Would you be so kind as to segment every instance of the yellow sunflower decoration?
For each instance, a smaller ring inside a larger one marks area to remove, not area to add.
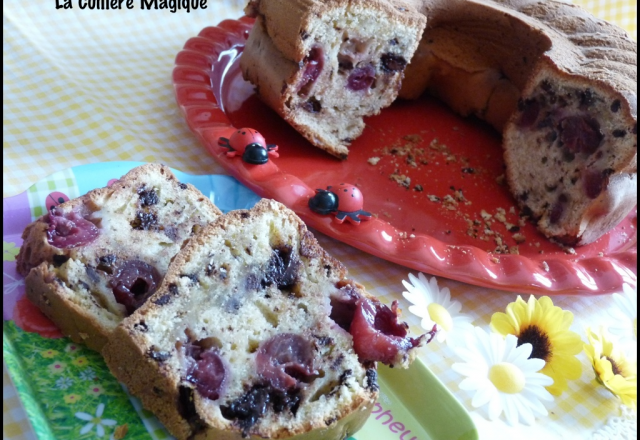
[[[585,344],[584,349],[593,367],[597,381],[605,386],[609,391],[622,400],[623,404],[633,409],[637,409],[637,363],[629,361],[621,350],[610,340],[610,336],[602,329],[597,333],[588,328],[587,333],[589,344]]]
[[[583,343],[579,335],[569,329],[573,321],[573,314],[554,305],[550,297],[543,297],[538,300],[532,295],[527,303],[519,296],[515,302],[508,305],[505,313],[498,312],[493,315],[491,321],[491,329],[505,336],[509,334],[515,335],[518,339],[518,346],[528,342],[534,347],[530,358],[536,358],[545,360],[545,366],[540,372],[552,378],[555,382],[546,389],[553,395],[558,396],[568,389],[568,380],[575,380],[581,377],[582,371],[581,362],[575,357],[583,350]]]

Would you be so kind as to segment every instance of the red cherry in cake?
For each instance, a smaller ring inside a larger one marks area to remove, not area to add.
[[[364,200],[362,192],[356,186],[348,184],[343,183],[333,186],[328,186],[326,190],[316,189],[316,195],[309,200],[308,205],[313,212],[323,215],[334,214],[336,222],[342,224],[345,219],[352,224],[360,224],[361,220],[367,221],[371,219],[372,215],[368,212],[363,210]]]
[[[374,66],[369,65],[367,66],[361,67],[354,70],[349,76],[347,86],[350,90],[355,91],[359,91],[366,90],[372,87],[374,83],[376,75],[376,71]]]
[[[396,300],[390,309],[379,303],[375,303],[365,298],[357,300],[354,316],[349,330],[353,338],[355,351],[362,361],[376,361],[391,365],[399,355],[405,355],[410,350],[421,345],[426,335],[416,338],[407,337],[407,325],[398,321],[398,304]],[[432,330],[431,337],[436,333]]]
[[[270,384],[274,389],[285,390],[296,387],[299,381],[317,374],[313,368],[313,348],[311,342],[299,335],[291,334],[278,334],[262,344],[258,351],[256,359],[258,374]]]
[[[199,351],[193,355],[194,362],[188,372],[186,379],[195,385],[199,393],[204,397],[211,400],[216,400],[220,398],[227,375],[226,368],[222,359],[216,349],[210,349],[203,351]]]
[[[49,224],[47,232],[48,243],[57,248],[67,249],[87,245],[96,239],[100,233],[98,228],[91,222],[84,218],[76,212],[62,213],[54,207],[50,211],[49,215],[45,219]]]
[[[219,146],[227,149],[226,153],[227,157],[232,158],[236,157],[237,155],[241,156],[244,162],[254,165],[262,165],[268,162],[270,156],[275,158],[279,157],[277,145],[267,144],[265,138],[257,130],[250,128],[242,128],[233,133],[230,138],[221,137],[218,142]]]
[[[125,306],[128,314],[132,313],[144,303],[155,291],[161,282],[162,278],[158,271],[152,266],[142,261],[136,260],[132,260],[124,263],[119,267],[110,283],[114,295],[117,302]]]

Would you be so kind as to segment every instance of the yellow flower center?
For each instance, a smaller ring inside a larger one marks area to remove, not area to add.
[[[525,377],[523,372],[516,366],[510,363],[500,363],[491,367],[489,374],[489,378],[499,391],[509,394],[515,394],[521,392],[525,386]]]
[[[431,303],[427,308],[430,318],[444,330],[448,332],[453,328],[453,320],[450,313],[441,305],[436,303]]]

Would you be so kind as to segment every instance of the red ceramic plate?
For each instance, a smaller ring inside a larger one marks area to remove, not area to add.
[[[348,161],[340,161],[313,147],[257,98],[251,85],[243,80],[237,61],[252,25],[249,19],[223,21],[218,27],[208,27],[187,42],[177,57],[173,77],[177,100],[190,127],[213,157],[231,174],[262,197],[273,198],[292,208],[309,226],[366,252],[413,269],[485,287],[538,294],[592,294],[618,292],[624,283],[637,286],[637,208],[622,224],[593,244],[576,249],[564,249],[546,239],[530,224],[521,222],[513,199],[501,180],[504,168],[499,136],[480,122],[460,118],[433,100],[426,99],[413,102],[398,102],[375,117],[369,118],[364,135],[353,143]],[[339,224],[334,217],[315,214],[307,205],[316,190],[342,183],[354,184],[363,192],[365,210],[373,214],[373,218],[358,225],[347,222]],[[230,158],[218,143],[220,137],[228,137],[239,128],[253,127],[264,135],[268,143],[277,144],[279,156],[262,165],[248,165],[240,157]]]

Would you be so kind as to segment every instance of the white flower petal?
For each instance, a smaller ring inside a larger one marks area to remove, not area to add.
[[[518,363],[525,374],[532,375],[537,373],[543,369],[546,363],[543,359],[531,358],[533,359],[526,359]]]
[[[478,371],[477,366],[471,365],[473,364],[463,363],[455,363],[457,364],[453,364],[451,368],[455,371],[465,376],[474,376],[478,374]]]
[[[530,407],[529,407],[531,402],[526,401],[522,395],[514,396],[514,398],[510,401],[518,415],[520,420],[524,423],[530,426],[535,423],[535,417]]]
[[[488,411],[489,419],[493,421],[494,420],[496,420],[503,410],[502,408],[502,404],[501,399],[497,398],[493,398],[489,403]]]
[[[460,382],[459,387],[460,389],[470,391],[474,391],[480,388],[481,386],[480,382],[474,378],[467,378]]]
[[[449,304],[450,305],[446,308],[452,316],[454,315],[458,315],[460,312],[462,308],[462,304],[458,301],[454,301]]]
[[[512,335],[508,335],[507,339],[514,342],[513,349],[504,348],[510,352],[507,358],[507,362],[513,363],[522,366],[529,358],[532,352],[533,348],[532,344],[527,343],[517,346],[517,337],[516,337]],[[544,360],[542,360],[542,361],[544,365]],[[513,336],[513,338],[508,337]]]
[[[430,316],[426,307],[413,305],[408,308],[408,309],[411,313],[421,318],[427,318]]]
[[[75,412],[75,417],[81,420],[86,421],[91,421],[94,417],[95,416],[82,412],[77,412],[76,414]]]
[[[503,410],[507,421],[509,425],[514,426],[518,424],[518,412],[512,401],[506,402],[503,406]],[[513,400],[512,398],[507,400]]]
[[[552,385],[554,382],[553,378],[550,377],[540,373],[535,373],[537,374],[532,375],[529,377],[527,377],[527,384],[534,386],[546,387]]]
[[[96,427],[96,433],[98,437],[103,437],[105,433],[103,426],[100,424],[99,423]]]
[[[548,411],[544,405],[541,401],[535,398],[535,394],[528,392],[528,390],[524,390],[522,394],[522,398],[526,400],[526,403],[531,410],[540,416],[544,416],[548,415]],[[549,393],[549,396],[553,397]]]
[[[478,388],[478,389],[472,400],[472,407],[478,408],[483,406],[496,397],[497,391],[493,386],[486,386]]]
[[[87,433],[92,430],[92,429],[94,425],[93,423],[88,423],[80,430],[80,434],[83,435]]]
[[[99,418],[102,416],[105,406],[103,403],[100,403],[97,408],[96,411],[96,417]]]
[[[102,425],[109,426],[113,426],[117,424],[117,421],[110,419],[102,419],[101,422]]]

